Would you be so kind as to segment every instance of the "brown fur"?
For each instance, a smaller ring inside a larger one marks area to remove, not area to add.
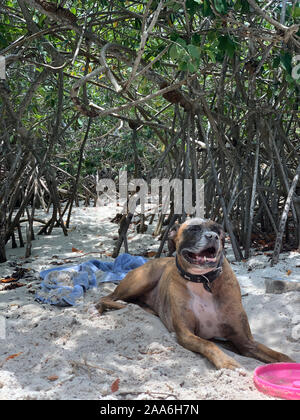
[[[99,312],[103,313],[106,309],[116,309],[123,308],[124,304],[117,302],[119,300],[137,303],[147,307],[160,318],[169,331],[174,331],[180,344],[187,349],[201,354],[208,358],[217,368],[226,368],[233,369],[241,367],[234,359],[228,356],[211,341],[214,337],[220,337],[230,341],[242,355],[255,358],[267,363],[280,362],[293,362],[289,357],[281,353],[274,351],[253,339],[247,317],[242,305],[240,288],[236,277],[227,260],[224,258],[222,274],[214,280],[211,286],[212,294],[205,290],[202,284],[194,283],[186,280],[178,273],[173,256],[155,260],[151,260],[142,266],[128,273],[112,294],[100,299],[96,306]],[[183,232],[190,224],[190,220],[171,232],[170,237],[177,250],[183,237]],[[189,265],[179,253],[178,261],[185,270],[189,270]],[[213,222],[204,222],[208,230],[213,226]],[[221,233],[219,241],[222,248],[223,237]],[[194,219],[195,223],[204,223],[198,219]]]

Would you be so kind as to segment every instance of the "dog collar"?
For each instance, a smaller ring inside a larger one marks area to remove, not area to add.
[[[186,280],[191,281],[197,283],[202,283],[206,291],[212,293],[210,286],[210,282],[211,283],[222,273],[223,253],[222,253],[218,266],[213,270],[205,274],[195,275],[192,274],[187,272],[180,266],[178,262],[177,255],[175,257],[176,266],[179,272]]]

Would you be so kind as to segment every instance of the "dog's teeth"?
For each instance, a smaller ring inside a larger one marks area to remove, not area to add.
[[[207,257],[205,255],[204,257],[204,261],[206,264],[207,260]]]

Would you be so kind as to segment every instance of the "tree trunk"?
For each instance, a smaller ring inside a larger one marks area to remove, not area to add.
[[[293,197],[300,175],[300,163],[297,168],[296,173],[293,180],[290,188],[288,194],[282,214],[279,227],[278,233],[276,239],[273,255],[272,254],[271,266],[273,266],[277,264],[279,260],[279,256],[282,245],[283,236],[285,228],[287,218],[288,214],[292,201]]]

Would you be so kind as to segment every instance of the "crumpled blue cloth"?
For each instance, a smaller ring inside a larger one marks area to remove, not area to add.
[[[75,305],[77,300],[83,296],[85,291],[93,287],[97,287],[97,283],[109,282],[118,283],[125,277],[128,272],[142,265],[147,262],[146,258],[139,256],[135,256],[125,253],[120,255],[112,262],[105,262],[98,260],[92,260],[73,266],[63,266],[41,271],[39,276],[42,278],[41,289],[35,296],[35,300],[44,303],[60,306],[71,306]],[[101,271],[106,273],[97,281],[97,276]]]

